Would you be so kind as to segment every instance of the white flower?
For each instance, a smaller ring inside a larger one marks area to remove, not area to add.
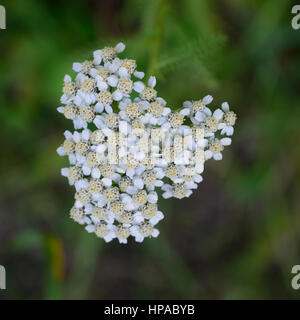
[[[156,225],[159,221],[163,219],[164,217],[163,213],[157,209],[157,206],[158,205],[149,203],[150,204],[147,204],[134,214],[134,222],[138,224],[146,220],[153,225]]]
[[[224,146],[227,146],[231,144],[231,139],[229,138],[224,138],[220,139],[212,139],[212,140],[208,142],[208,145],[209,149],[205,151],[205,155],[206,159],[209,159],[213,157],[216,160],[222,160],[222,151],[224,150]]]
[[[100,223],[98,224],[91,224],[86,227],[86,230],[90,233],[92,232],[96,234],[99,238],[103,238],[105,242],[109,242],[116,237],[115,230],[116,230],[115,226],[111,224]]]
[[[187,115],[189,115],[193,116],[195,113],[200,112],[206,112],[210,109],[206,106],[209,104],[213,101],[213,97],[209,95],[208,95],[203,98],[203,99],[192,101],[186,101],[183,103],[183,107],[185,107],[181,110]]]
[[[153,76],[151,76],[148,81],[148,87],[145,86],[143,82],[139,81],[135,82],[134,85],[134,90],[139,93],[140,93],[140,98],[149,102],[154,101],[157,97],[157,92],[154,88],[156,84],[156,78]]]
[[[228,103],[223,103],[221,108],[213,112],[206,106],[213,101],[209,95],[200,100],[184,102],[182,110],[173,111],[168,107],[165,100],[157,96],[155,76],[150,76],[146,86],[141,80],[145,74],[137,70],[136,60],[130,59],[120,59],[117,55],[125,49],[124,44],[120,43],[114,47],[106,47],[93,53],[93,60],[73,63],[73,69],[77,74],[74,82],[68,74],[64,79],[63,94],[61,98],[62,105],[56,109],[74,124],[75,132],[65,131],[63,143],[56,149],[59,156],[68,156],[70,167],[61,169],[61,173],[75,188],[75,203],[70,212],[70,217],[75,221],[85,226],[86,230],[109,242],[115,238],[121,243],[127,243],[129,237],[133,236],[138,243],[149,237],[157,237],[159,232],[154,226],[165,217],[158,207],[158,190],[162,189],[164,198],[174,197],[180,199],[188,197],[201,181],[205,161],[211,158],[221,161],[223,148],[231,143],[231,138],[221,138],[220,135],[232,135],[236,116],[229,108]],[[138,97],[134,97],[133,91],[139,93]]]
[[[152,237],[156,238],[159,234],[159,231],[156,229],[152,227],[154,226],[150,223],[144,222],[139,225],[135,225],[130,228],[131,235],[132,234],[135,238],[136,242],[143,242],[143,240],[147,237]]]
[[[119,53],[123,52],[125,49],[125,45],[122,43],[118,43],[114,48],[112,47],[106,47],[103,49],[94,51],[93,55],[94,57],[94,61],[93,61],[95,65],[100,65],[103,59],[104,62],[108,62],[114,59],[117,55]]]
[[[127,227],[122,226],[118,226],[116,229],[115,234],[119,241],[119,243],[125,244],[127,243],[127,239],[130,235],[130,233],[131,233],[129,228]]]
[[[233,127],[237,118],[235,113],[229,109],[229,105],[227,102],[223,102],[225,103],[222,103],[222,109],[224,112],[223,120],[221,124],[220,122],[219,129],[221,129],[221,134],[223,135],[225,134],[229,136],[233,135],[234,129]]]

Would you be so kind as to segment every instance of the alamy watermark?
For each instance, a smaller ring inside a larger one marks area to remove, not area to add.
[[[298,290],[300,287],[300,265],[294,265],[292,268],[291,273],[296,275],[292,278],[291,285],[293,289]]]
[[[292,8],[291,13],[296,15],[292,18],[291,22],[291,25],[294,30],[296,30],[300,29],[300,5],[294,5]]]
[[[5,290],[6,288],[6,271],[4,267],[5,266],[0,265],[0,290]]]
[[[6,29],[6,11],[4,6],[0,5],[0,29]]]
[[[184,129],[175,135],[166,130],[159,128],[154,128],[150,130],[138,129],[134,129],[129,133],[128,126],[122,126],[117,132],[105,129],[98,129],[97,135],[107,136],[107,140],[97,145],[92,145],[93,152],[87,155],[87,159],[88,163],[95,163],[106,162],[112,165],[124,165],[143,164],[147,162],[152,165],[166,165],[173,163],[180,165],[196,165],[204,162],[205,132],[204,128]],[[75,149],[78,154],[82,154],[88,146],[88,142],[83,139],[78,141],[76,136],[74,141],[68,140],[64,147],[69,151],[68,145],[76,143]],[[98,137],[92,136],[92,141]]]

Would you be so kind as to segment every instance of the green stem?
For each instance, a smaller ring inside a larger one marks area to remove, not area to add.
[[[162,40],[163,36],[165,21],[165,17],[167,10],[167,5],[166,5],[168,0],[160,0],[160,2],[158,6],[155,22],[156,31],[153,39],[153,43],[152,50],[149,61],[149,67],[148,72],[147,79],[152,75],[156,74],[157,72],[157,62],[159,55]]]

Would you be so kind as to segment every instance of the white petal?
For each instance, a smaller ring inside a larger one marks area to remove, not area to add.
[[[231,138],[223,138],[220,140],[223,146],[227,146],[231,144]]]
[[[154,229],[151,235],[153,235],[151,236],[155,238],[158,237],[159,233],[160,233],[158,229]]]
[[[101,154],[106,150],[107,146],[105,144],[101,144],[96,147],[96,152],[100,154]]]
[[[205,108],[203,111],[204,114],[209,117],[212,115],[212,111],[208,108]]]
[[[137,188],[133,186],[129,186],[126,191],[128,194],[132,195],[136,193],[137,192]]]
[[[213,97],[210,95],[205,96],[202,100],[202,103],[206,105],[211,103],[213,101]]]
[[[95,111],[98,113],[102,113],[104,109],[104,107],[101,103],[97,103],[95,106]]]
[[[150,219],[149,218],[149,222],[153,225],[156,225],[158,222],[164,218],[164,214],[163,216],[162,212],[158,211],[155,217],[154,217]]]
[[[78,208],[82,208],[83,207],[83,203],[81,201],[77,200],[76,202],[75,200],[75,207]]]
[[[144,217],[139,213],[136,213],[134,216],[134,221],[139,224],[140,223],[144,221]]]
[[[157,99],[156,100],[162,104],[164,106],[166,106],[167,102],[162,98],[161,97],[157,97]]]
[[[76,79],[76,81],[82,83],[87,80],[88,80],[88,77],[82,73],[78,73],[80,74],[77,74]]]
[[[136,206],[133,200],[131,198],[131,200],[126,202],[125,205],[125,210],[130,211],[132,211],[136,209]]]
[[[100,195],[99,199],[97,203],[97,206],[102,207],[108,202],[106,201],[103,195]]]
[[[89,224],[91,225],[87,225],[85,228],[89,233],[94,232],[95,228],[95,225]]]
[[[68,139],[72,139],[73,137],[72,133],[68,130],[67,129],[64,133],[65,138]]]
[[[223,111],[220,109],[216,109],[213,114],[213,115],[217,120],[221,120],[223,116]]]
[[[146,73],[142,72],[135,71],[134,74],[135,77],[141,79],[143,79],[145,75],[145,74]]]
[[[74,100],[75,105],[80,106],[81,106],[82,102],[82,98],[78,95],[77,94]]]
[[[114,217],[110,216],[107,216],[105,219],[105,220],[108,224],[112,224],[114,221]]]
[[[120,65],[119,60],[118,58],[117,58],[112,61],[114,62],[109,62],[104,64],[105,67],[112,73],[116,73],[118,70]]]
[[[70,154],[72,155],[69,155],[69,160],[70,164],[76,164],[76,162],[77,160],[75,155],[74,154]]]
[[[233,135],[234,131],[234,128],[232,126],[228,126],[230,127],[227,127],[226,134],[230,136]]]
[[[161,127],[162,127],[162,129],[168,130],[172,127],[171,126],[169,122],[165,122]]]
[[[205,157],[206,159],[210,159],[213,155],[212,151],[208,150],[206,150],[205,153]]]
[[[155,184],[156,187],[160,187],[164,184],[163,181],[159,180],[158,179],[155,183]]]
[[[141,101],[139,104],[142,110],[148,110],[150,105],[148,101]]]
[[[121,100],[123,96],[121,92],[119,92],[121,91],[117,89],[117,90],[113,92],[112,96],[115,101],[119,101]]]
[[[118,54],[119,53],[123,52],[125,49],[125,44],[121,42],[119,43],[115,46],[115,49]]]
[[[171,109],[169,108],[164,108],[163,110],[163,114],[162,112],[163,116],[164,116],[168,115],[171,111]]]
[[[109,178],[104,178],[101,180],[106,187],[110,187],[112,184],[112,180]]]
[[[89,140],[90,135],[90,131],[87,129],[86,129],[82,131],[82,138],[85,140]]]
[[[144,185],[143,180],[140,178],[134,178],[133,180],[134,186],[138,188],[139,189],[143,189]]]
[[[100,178],[100,170],[98,168],[94,168],[92,171],[92,176],[95,180],[96,179]]]
[[[63,114],[64,112],[64,107],[58,107],[57,110],[58,112]]]
[[[108,84],[112,87],[116,87],[118,82],[118,78],[116,76],[112,75],[108,77],[107,80]]]
[[[83,174],[86,175],[90,175],[91,171],[91,169],[87,166],[83,166],[82,169]]]
[[[202,176],[198,175],[197,174],[194,178],[195,182],[199,183],[203,181],[203,180]]]
[[[164,199],[168,199],[173,197],[173,194],[171,192],[167,191],[163,193],[162,196]]]
[[[61,171],[61,175],[67,177],[68,175],[68,170],[70,169],[66,168],[62,168]]]
[[[134,90],[139,93],[140,93],[144,90],[145,86],[141,81],[138,81],[134,83]]]
[[[139,234],[135,237],[135,241],[139,243],[143,242],[144,238],[141,234]]]
[[[124,67],[120,67],[118,72],[119,72],[120,77],[128,77],[129,75],[127,69]]]
[[[110,137],[113,133],[114,131],[106,127],[105,126],[102,130],[103,133],[108,137]]]
[[[81,140],[81,136],[79,132],[75,131],[73,135],[73,138],[76,143],[77,143]]]
[[[113,110],[111,106],[110,105],[106,105],[105,107],[105,111],[109,114],[113,113]]]
[[[79,190],[84,189],[82,188],[87,188],[89,183],[88,182],[86,179],[80,179],[82,180],[78,180],[75,184],[75,187]]]
[[[135,173],[135,170],[133,169],[129,169],[126,171],[126,175],[132,179]]]
[[[117,167],[116,170],[117,172],[121,173],[125,173],[125,169],[121,167]]]
[[[218,129],[221,130],[227,127],[225,123],[219,123],[218,125]]]
[[[64,82],[71,82],[72,80],[70,76],[71,75],[66,74],[64,77]]]
[[[183,107],[191,107],[192,103],[191,101],[186,101],[183,103]]]
[[[119,243],[122,244],[127,244],[128,240],[127,242],[127,239],[123,239],[118,237]]]
[[[85,211],[87,214],[91,214],[93,211],[93,205],[91,204],[86,204],[85,207]]]
[[[98,224],[100,221],[100,219],[92,215],[91,218],[91,220],[95,223],[93,224]]]
[[[119,126],[119,128],[120,132],[124,134],[125,135],[127,135],[128,134],[130,130],[130,126],[129,126],[128,122],[124,121],[120,121]]]
[[[97,116],[96,116],[93,122],[96,126],[98,129],[102,129],[104,126],[103,122],[101,117]]]
[[[190,197],[192,193],[192,190],[189,190],[186,195],[185,197]]]
[[[203,112],[199,111],[197,111],[195,115],[195,119],[200,122],[203,122],[205,119],[205,114],[204,116]]]
[[[102,90],[106,90],[108,87],[107,83],[103,81],[99,81],[101,80],[97,81],[97,86],[100,91]]]
[[[98,75],[98,70],[94,68],[91,68],[90,72],[88,73],[94,78],[96,78]]]
[[[111,178],[112,178],[113,181],[118,183],[120,181],[121,177],[121,175],[117,173],[113,173]]]
[[[148,81],[148,85],[153,88],[155,87],[156,83],[156,77],[155,76],[151,76]]]
[[[189,115],[190,113],[190,108],[185,108],[181,110],[180,113],[181,114],[185,116]]]
[[[58,154],[58,155],[62,156],[66,155],[66,153],[63,147],[61,146],[57,148],[56,151]]]
[[[112,241],[115,237],[116,236],[112,233],[109,234],[103,237],[103,240],[107,243]]]
[[[151,192],[147,195],[149,196],[147,197],[149,202],[152,203],[157,203],[158,199],[158,197],[156,192]]]
[[[97,50],[93,52],[94,62],[94,63],[98,65],[99,64],[101,63],[102,59],[102,57],[101,50]]]
[[[213,154],[213,158],[218,161],[221,160],[222,160],[222,155],[219,151],[219,153],[215,153]]]
[[[221,106],[222,106],[222,108],[225,112],[229,111],[229,104],[227,102],[223,102]]]
[[[204,166],[201,162],[200,164],[196,164],[195,168],[196,172],[200,174],[201,173],[204,171]]]
[[[164,191],[167,191],[171,192],[172,190],[172,186],[168,184],[164,184],[162,187],[163,192]]]
[[[73,63],[73,65],[72,69],[76,72],[80,72],[82,68],[81,64],[79,63],[75,63],[77,62]]]

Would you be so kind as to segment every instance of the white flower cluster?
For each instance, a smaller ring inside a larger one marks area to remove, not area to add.
[[[142,242],[147,237],[158,237],[159,231],[154,227],[165,216],[158,210],[156,189],[162,189],[164,198],[174,197],[179,199],[190,196],[192,192],[202,180],[201,174],[204,168],[204,162],[212,157],[216,160],[221,160],[224,146],[231,144],[231,138],[221,136],[232,135],[236,117],[235,113],[229,110],[228,103],[222,103],[222,109],[217,109],[213,114],[207,106],[212,100],[212,96],[206,96],[201,100],[184,103],[182,109],[174,113],[166,105],[166,101],[157,96],[155,77],[151,76],[146,84],[142,82],[145,73],[136,70],[137,66],[136,61],[131,59],[120,59],[117,54],[125,50],[124,44],[120,43],[115,48],[109,47],[94,52],[93,60],[73,64],[73,70],[78,73],[74,81],[69,75],[65,76],[61,102],[64,106],[58,108],[59,112],[73,121],[75,132],[66,131],[64,143],[57,149],[58,155],[69,157],[70,167],[62,169],[62,173],[76,189],[74,206],[70,211],[70,217],[79,223],[85,225],[86,231],[94,233],[108,242],[115,238],[121,243],[127,243],[128,236],[133,236],[137,242]]]

